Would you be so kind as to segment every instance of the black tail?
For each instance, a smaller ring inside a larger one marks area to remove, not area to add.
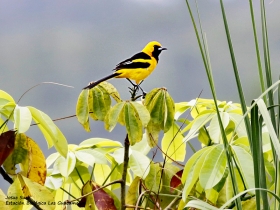
[[[90,89],[96,86],[102,82],[108,80],[117,76],[121,74],[118,73],[113,73],[115,74],[112,74],[103,78],[97,81],[93,82],[92,82],[87,86],[82,89]]]

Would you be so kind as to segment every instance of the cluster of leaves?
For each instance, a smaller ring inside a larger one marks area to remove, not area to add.
[[[198,98],[189,102],[174,103],[165,88],[157,88],[148,93],[144,101],[122,101],[118,92],[111,84],[104,82],[90,90],[83,90],[78,99],[76,111],[78,120],[88,132],[90,128],[89,116],[95,120],[104,121],[105,130],[112,131],[118,123],[126,128],[130,146],[126,182],[129,187],[125,199],[125,207],[162,208],[173,208],[182,209],[194,202],[193,197],[206,201],[213,206],[219,207],[233,204],[231,199],[234,195],[226,154],[226,149],[230,152],[234,165],[239,191],[244,191],[254,188],[255,182],[252,155],[240,104],[221,101],[217,101],[217,111],[214,100]],[[58,205],[71,205],[71,209],[79,209],[85,207],[85,209],[122,209],[116,190],[120,188],[124,166],[124,147],[119,141],[101,138],[91,138],[83,141],[78,145],[68,144],[62,133],[48,116],[42,112],[32,107],[21,107],[16,104],[10,95],[1,90],[0,100],[2,105],[0,111],[2,115],[2,131],[0,149],[0,162],[7,173],[14,179],[8,191],[7,196],[31,198],[38,201],[42,201],[42,195],[47,205],[37,202],[38,208],[49,209],[59,208]],[[270,141],[270,136],[265,122],[262,127],[263,152],[265,156],[264,162],[267,176],[267,183],[271,188],[274,184],[274,177],[275,169],[272,164],[273,156]],[[49,156],[46,160],[39,146],[29,137],[24,134],[31,125],[32,119],[42,132],[50,146],[55,145],[57,152]],[[186,152],[186,146],[194,137],[199,140],[202,148],[191,156],[185,165],[178,162],[185,162]],[[161,150],[163,157],[163,162],[155,162],[147,156],[154,145]],[[252,207],[256,205],[254,191],[248,191],[243,203],[244,207]],[[219,114],[227,138],[228,148],[224,146],[222,134],[218,120]],[[14,130],[9,131],[7,125],[8,120],[14,122]],[[163,134],[160,147],[158,144],[159,134],[162,130]],[[20,208],[31,209],[30,205],[24,204]],[[15,170],[18,163],[20,167],[20,172]],[[111,97],[117,102],[112,105]],[[6,196],[1,190],[2,199]],[[190,117],[181,117],[188,113]]]
[[[53,122],[48,115],[33,107],[20,107],[9,94],[1,90],[0,91],[0,110],[1,116],[0,121],[1,125],[0,148],[0,164],[5,169],[5,173],[13,177],[12,183],[6,196],[1,190],[1,204],[4,210],[7,206],[5,200],[7,196],[15,198],[13,202],[18,203],[22,202],[23,198],[29,198],[31,197],[37,200],[41,200],[42,196],[47,199],[44,201],[50,201],[54,199],[54,195],[50,189],[44,186],[47,172],[45,158],[40,148],[34,140],[24,134],[30,127],[33,120],[41,131],[47,142],[49,147],[54,146],[61,156],[66,157],[68,152],[66,139],[60,130]],[[10,130],[9,131],[8,124],[9,121],[13,122],[14,129]],[[20,172],[17,171],[16,165],[20,165]],[[27,199],[31,202],[33,200]]]

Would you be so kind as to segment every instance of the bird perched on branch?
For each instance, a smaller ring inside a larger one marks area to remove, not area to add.
[[[162,51],[167,49],[162,47],[160,43],[156,41],[151,41],[153,42],[150,42],[144,47],[142,51],[123,61],[116,65],[115,69],[113,69],[114,73],[99,80],[92,82],[87,86],[82,89],[90,89],[102,82],[108,80],[112,78],[127,78],[133,85],[138,87],[140,83],[150,75],[156,67],[159,60],[159,56]],[[136,84],[132,83],[131,80],[134,80]]]

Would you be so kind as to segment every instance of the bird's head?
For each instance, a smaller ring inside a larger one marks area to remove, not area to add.
[[[142,52],[143,52],[149,55],[150,56],[154,57],[157,61],[159,60],[159,56],[162,51],[163,50],[167,50],[167,48],[162,47],[160,43],[156,41],[152,41],[150,42],[143,48]]]

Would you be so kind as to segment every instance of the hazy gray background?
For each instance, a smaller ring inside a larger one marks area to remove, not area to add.
[[[91,81],[96,80],[110,73],[116,64],[141,50],[149,41],[156,40],[169,49],[161,54],[158,67],[142,86],[147,91],[157,87],[166,87],[176,102],[187,101],[197,97],[203,89],[201,97],[211,98],[206,75],[185,1],[165,0],[94,0],[64,1],[60,0],[50,1],[27,0],[18,1],[11,0],[0,2],[0,88],[13,96],[16,101],[27,89],[41,82],[50,81],[73,86],[75,89],[51,85],[42,85],[32,90],[24,96],[18,105],[25,106],[29,105],[40,109],[54,119],[75,114],[76,101],[81,89]],[[202,23],[207,36],[215,83],[219,99],[224,100],[238,102],[238,97],[224,30],[221,15],[219,1],[209,0],[199,1]],[[240,0],[224,0],[225,4],[240,74],[244,87],[247,103],[260,94],[257,70],[248,1]],[[76,144],[90,137],[106,137],[123,142],[125,134],[125,129],[119,126],[110,133],[104,131],[104,127],[102,122],[91,121],[91,133],[85,132],[76,119],[76,118],[56,122],[69,142]],[[280,35],[279,1],[274,1],[270,4],[266,2],[272,64],[276,82],[279,73],[280,61],[279,57]],[[55,150],[47,150],[47,145],[41,133],[34,126],[26,133],[43,147],[46,157]],[[119,89],[123,99],[129,99],[128,89],[129,83],[122,79],[110,80]],[[258,1],[254,1],[256,5],[255,10],[260,33],[260,18]],[[0,186],[4,183],[1,176]]]

